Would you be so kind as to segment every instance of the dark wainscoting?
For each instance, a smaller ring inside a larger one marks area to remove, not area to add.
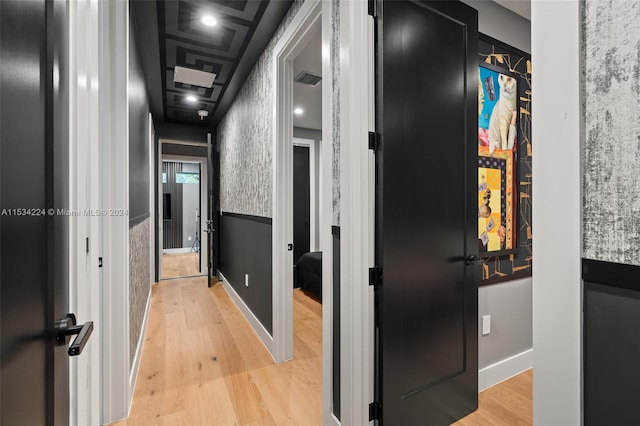
[[[272,333],[272,219],[268,218],[223,212],[221,211],[217,229],[219,238],[219,263],[218,268],[237,293],[270,334]],[[249,274],[249,286],[245,287],[245,274]]]
[[[582,259],[582,273],[584,289],[583,296],[583,363],[584,385],[584,425],[629,424],[640,424],[640,411],[637,407],[637,396],[640,392],[640,320],[640,267],[629,265]]]
[[[333,400],[334,414],[340,421],[340,383],[341,385],[340,376],[340,314],[340,227],[336,226],[332,226],[333,256]]]

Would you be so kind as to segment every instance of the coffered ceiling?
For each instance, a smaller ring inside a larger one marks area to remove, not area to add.
[[[292,2],[277,0],[268,1],[248,0],[138,0],[131,2],[139,36],[139,46],[148,87],[152,113],[166,122],[184,124],[214,128],[224,115],[232,100],[258,59]],[[183,67],[216,74],[213,86],[209,88],[174,82],[174,66]],[[218,25],[208,26],[201,21],[204,15],[214,16]],[[197,110],[206,110],[209,115],[201,121]],[[196,102],[186,100],[189,95],[195,96]]]

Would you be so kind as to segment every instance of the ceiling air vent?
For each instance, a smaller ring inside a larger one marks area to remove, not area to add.
[[[307,71],[303,71],[294,78],[294,82],[310,86],[316,86],[320,83],[322,79],[321,75],[315,74]]]

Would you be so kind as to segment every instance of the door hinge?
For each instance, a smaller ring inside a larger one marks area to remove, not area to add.
[[[101,268],[103,267],[103,259],[104,258],[100,257],[98,259],[98,267]]]
[[[381,286],[382,284],[382,268],[374,267],[370,268],[369,269],[369,285],[376,286]]]
[[[369,404],[369,421],[377,420],[381,420],[382,408],[381,404],[377,402],[373,402]]]
[[[375,132],[369,132],[368,137],[368,149],[376,151],[380,149],[380,136]]]
[[[368,0],[368,15],[369,15],[375,18],[376,16],[376,0]]]

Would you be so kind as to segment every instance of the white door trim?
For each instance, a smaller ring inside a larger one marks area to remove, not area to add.
[[[273,337],[272,356],[276,362],[287,361],[293,357],[293,302],[292,251],[287,251],[287,245],[293,243],[293,187],[292,183],[293,173],[293,62],[295,58],[319,29],[323,3],[319,0],[307,0],[301,7],[274,48],[273,65],[273,73],[275,77],[273,98],[274,102],[273,117],[274,127],[273,150],[273,240],[272,244],[273,262]]]
[[[368,285],[368,269],[373,266],[374,256],[374,160],[373,153],[368,148],[368,132],[374,129],[374,83],[373,20],[368,14],[368,3],[363,1],[340,1],[340,74],[339,78],[340,96],[340,171],[341,269],[340,273],[341,365],[341,422],[349,425],[354,424],[360,425],[369,424],[368,406],[374,399],[374,299],[373,288]]]
[[[207,198],[208,186],[208,178],[207,169],[208,159],[204,157],[185,156],[177,155],[162,154],[162,144],[165,142],[160,142],[160,166],[158,170],[159,178],[160,191],[162,191],[162,161],[178,162],[199,163],[201,168],[200,185],[201,189],[200,194],[200,202],[201,206],[199,226],[200,230],[200,263],[201,273],[198,275],[208,275],[208,270],[206,249],[208,246],[208,241],[209,235],[206,231],[206,223],[208,212]],[[163,224],[163,200],[161,195],[158,199],[158,221]],[[160,258],[163,251],[162,246],[159,246]],[[162,280],[162,269],[160,269],[160,275],[159,280]]]
[[[129,210],[129,112],[128,101],[129,39],[129,4],[127,0],[118,0],[106,2],[92,0],[92,6],[97,7],[100,18],[99,32],[99,84],[97,88],[100,99],[100,170],[102,182],[100,208]],[[103,260],[101,289],[102,293],[102,323],[95,326],[102,329],[102,425],[127,417],[131,402],[129,381],[131,369],[129,346],[129,216],[102,216]]]
[[[307,147],[309,150],[309,164],[310,186],[310,252],[317,251],[319,246],[316,236],[317,222],[321,213],[317,212],[316,201],[316,194],[317,190],[316,181],[316,177],[317,173],[316,168],[316,141],[312,139],[300,138],[293,137],[293,145],[296,146]]]
[[[154,285],[156,282],[155,275],[156,263],[157,261],[155,253],[156,247],[155,229],[157,221],[155,210],[154,194],[155,190],[154,182],[156,178],[154,162],[155,131],[152,112],[148,114],[149,124],[149,201],[150,223],[149,229],[150,233],[149,241],[150,241],[149,253],[150,257],[150,282]]]
[[[97,30],[99,19],[98,9],[93,0],[82,0],[68,3],[69,9],[68,81],[60,86],[69,89],[69,144],[68,161],[69,183],[69,209],[78,213],[69,219],[69,312],[75,313],[79,322],[94,321],[94,331],[81,356],[70,358],[70,424],[99,424],[102,398],[100,364],[101,366],[100,275],[97,258],[101,255],[101,217],[90,214],[100,207],[100,171],[99,152],[100,147],[99,96],[94,84],[99,79],[99,34]],[[87,252],[87,237],[89,242],[89,251]]]

